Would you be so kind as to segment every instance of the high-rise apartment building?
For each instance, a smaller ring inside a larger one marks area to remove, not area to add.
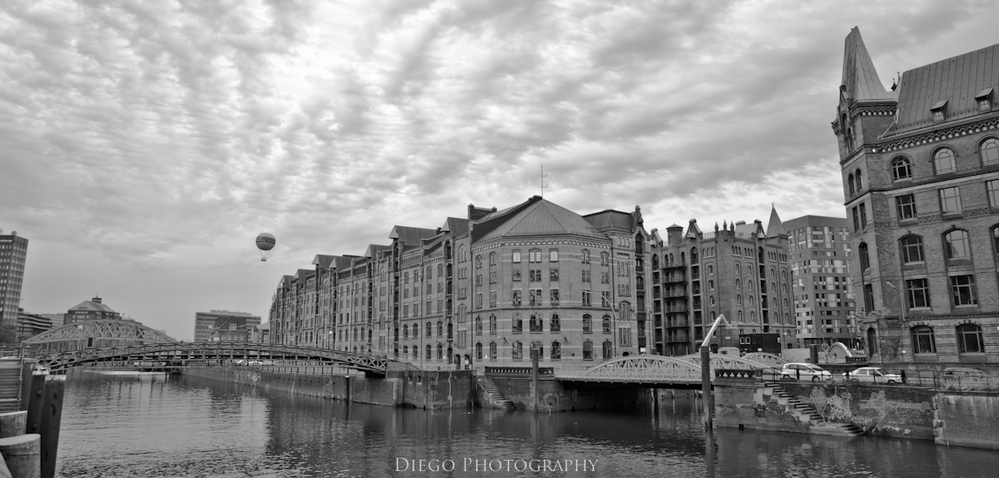
[[[797,347],[805,347],[815,344],[831,345],[836,342],[841,342],[852,348],[859,346],[858,320],[849,267],[850,250],[848,221],[843,218],[808,215],[783,222],[789,238],[789,255],[791,264],[793,301],[797,332]]]
[[[842,82],[833,130],[838,140],[847,213],[850,220],[851,272],[863,318],[864,332],[871,359],[902,363],[974,363],[999,361],[999,219],[999,44],[979,49],[906,71],[890,92],[881,82],[858,29],[854,28],[846,38]]]
[[[261,333],[258,328],[261,323],[261,317],[249,313],[224,310],[212,310],[208,312],[196,312],[194,342],[257,342]]]
[[[686,232],[678,224],[668,227],[665,241],[654,229],[651,248],[652,314],[652,346],[657,354],[676,356],[696,353],[711,326],[720,314],[725,316],[726,324],[711,340],[712,347],[736,347],[751,334],[771,334],[782,349],[792,347],[795,341],[795,324],[792,316],[787,235],[776,212],[772,210],[768,227],[765,231],[760,220],[748,225],[743,221],[732,224],[725,223],[711,232],[702,232],[695,220],[691,220]]]
[[[0,229],[0,325],[16,327],[20,305],[22,287],[28,242],[26,238],[17,235],[16,230],[6,235]]]

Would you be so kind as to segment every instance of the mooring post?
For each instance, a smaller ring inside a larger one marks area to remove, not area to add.
[[[13,412],[0,413],[0,438],[4,438],[8,437],[21,435],[25,434],[27,423],[27,411],[22,410]]]
[[[35,433],[40,433],[44,391],[46,381],[49,371],[42,369],[37,369],[32,372],[31,382],[27,399],[27,411],[26,428],[25,432],[30,434]]]
[[[538,398],[539,392],[538,388],[539,380],[539,363],[538,350],[535,346],[531,348],[532,370],[532,400],[534,413],[538,413]]]
[[[5,465],[9,472],[9,476],[17,478],[40,478],[40,461],[39,457],[40,439],[39,434],[26,434],[12,437],[0,438],[0,453],[3,457]]]
[[[703,345],[700,349],[701,371],[702,385],[703,421],[705,428],[711,429],[713,424],[712,422],[713,406],[710,371],[710,348]]]
[[[41,444],[40,448],[41,460],[41,478],[54,478],[55,472],[63,402],[66,375],[50,375],[46,377],[41,424]]]

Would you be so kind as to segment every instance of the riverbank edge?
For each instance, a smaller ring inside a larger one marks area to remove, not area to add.
[[[909,386],[829,383],[771,382],[727,380],[714,383],[716,426],[814,434],[830,434],[831,426],[843,426],[833,434],[848,436],[858,434],[844,430],[851,425],[871,435],[934,441],[940,445],[999,450],[999,394],[994,392],[937,390]]]

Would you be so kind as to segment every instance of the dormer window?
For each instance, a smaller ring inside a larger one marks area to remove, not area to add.
[[[988,87],[979,92],[976,96],[976,100],[980,112],[987,112],[991,111],[992,107],[992,98],[993,87]]]
[[[933,122],[940,122],[944,121],[945,117],[946,108],[947,100],[943,100],[936,103],[931,106],[930,110],[932,114],[932,118]]]

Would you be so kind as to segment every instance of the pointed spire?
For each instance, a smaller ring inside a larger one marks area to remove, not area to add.
[[[857,101],[886,99],[891,100],[895,99],[895,95],[886,90],[879,77],[861,36],[859,28],[854,27],[846,38],[845,44],[843,70],[841,87],[849,98]]]
[[[787,233],[777,212],[774,205],[772,203],[772,209],[766,231],[766,237],[776,237],[779,235],[787,235]]]

